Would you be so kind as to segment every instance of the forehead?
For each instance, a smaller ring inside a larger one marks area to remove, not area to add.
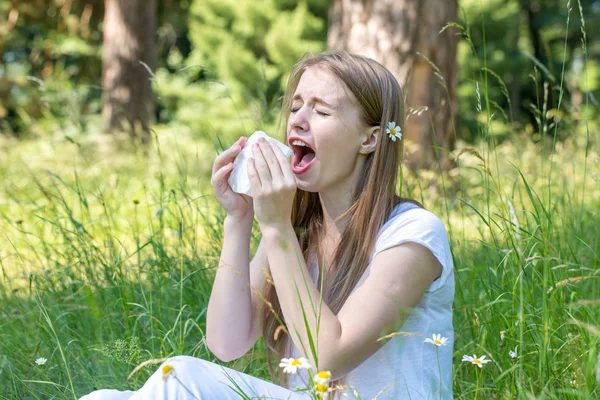
[[[339,105],[347,103],[350,97],[349,93],[344,84],[332,73],[322,67],[314,66],[306,69],[302,75],[294,93],[293,98],[301,98],[306,102],[314,96],[323,100],[332,105]]]

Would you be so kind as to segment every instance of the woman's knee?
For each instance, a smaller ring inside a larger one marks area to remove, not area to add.
[[[199,358],[183,355],[171,357],[160,365],[160,370],[162,374],[173,374],[180,378],[183,378],[195,376],[196,377],[205,375],[206,372],[213,369],[216,365],[216,364],[210,362]],[[172,368],[164,368],[169,365]]]
[[[131,391],[127,391],[123,392],[115,390],[109,389],[104,389],[102,390],[98,390],[88,394],[80,398],[79,400],[125,400],[130,398],[135,392]]]

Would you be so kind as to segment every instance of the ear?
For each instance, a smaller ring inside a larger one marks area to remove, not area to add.
[[[359,149],[359,154],[369,154],[375,151],[377,143],[379,139],[380,131],[380,126],[375,126],[368,129],[365,134],[361,137],[363,140]]]

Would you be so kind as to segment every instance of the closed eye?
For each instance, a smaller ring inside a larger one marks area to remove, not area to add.
[[[331,114],[317,110],[317,113],[320,115],[324,116],[328,116]],[[289,111],[292,113],[294,113],[298,111],[300,109],[298,108],[293,108]]]

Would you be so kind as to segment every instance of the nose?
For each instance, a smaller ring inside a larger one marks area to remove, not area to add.
[[[305,111],[308,108],[303,106],[294,113],[290,113],[289,118],[289,125],[291,131],[301,131],[305,132],[309,130],[309,125],[307,115]]]

